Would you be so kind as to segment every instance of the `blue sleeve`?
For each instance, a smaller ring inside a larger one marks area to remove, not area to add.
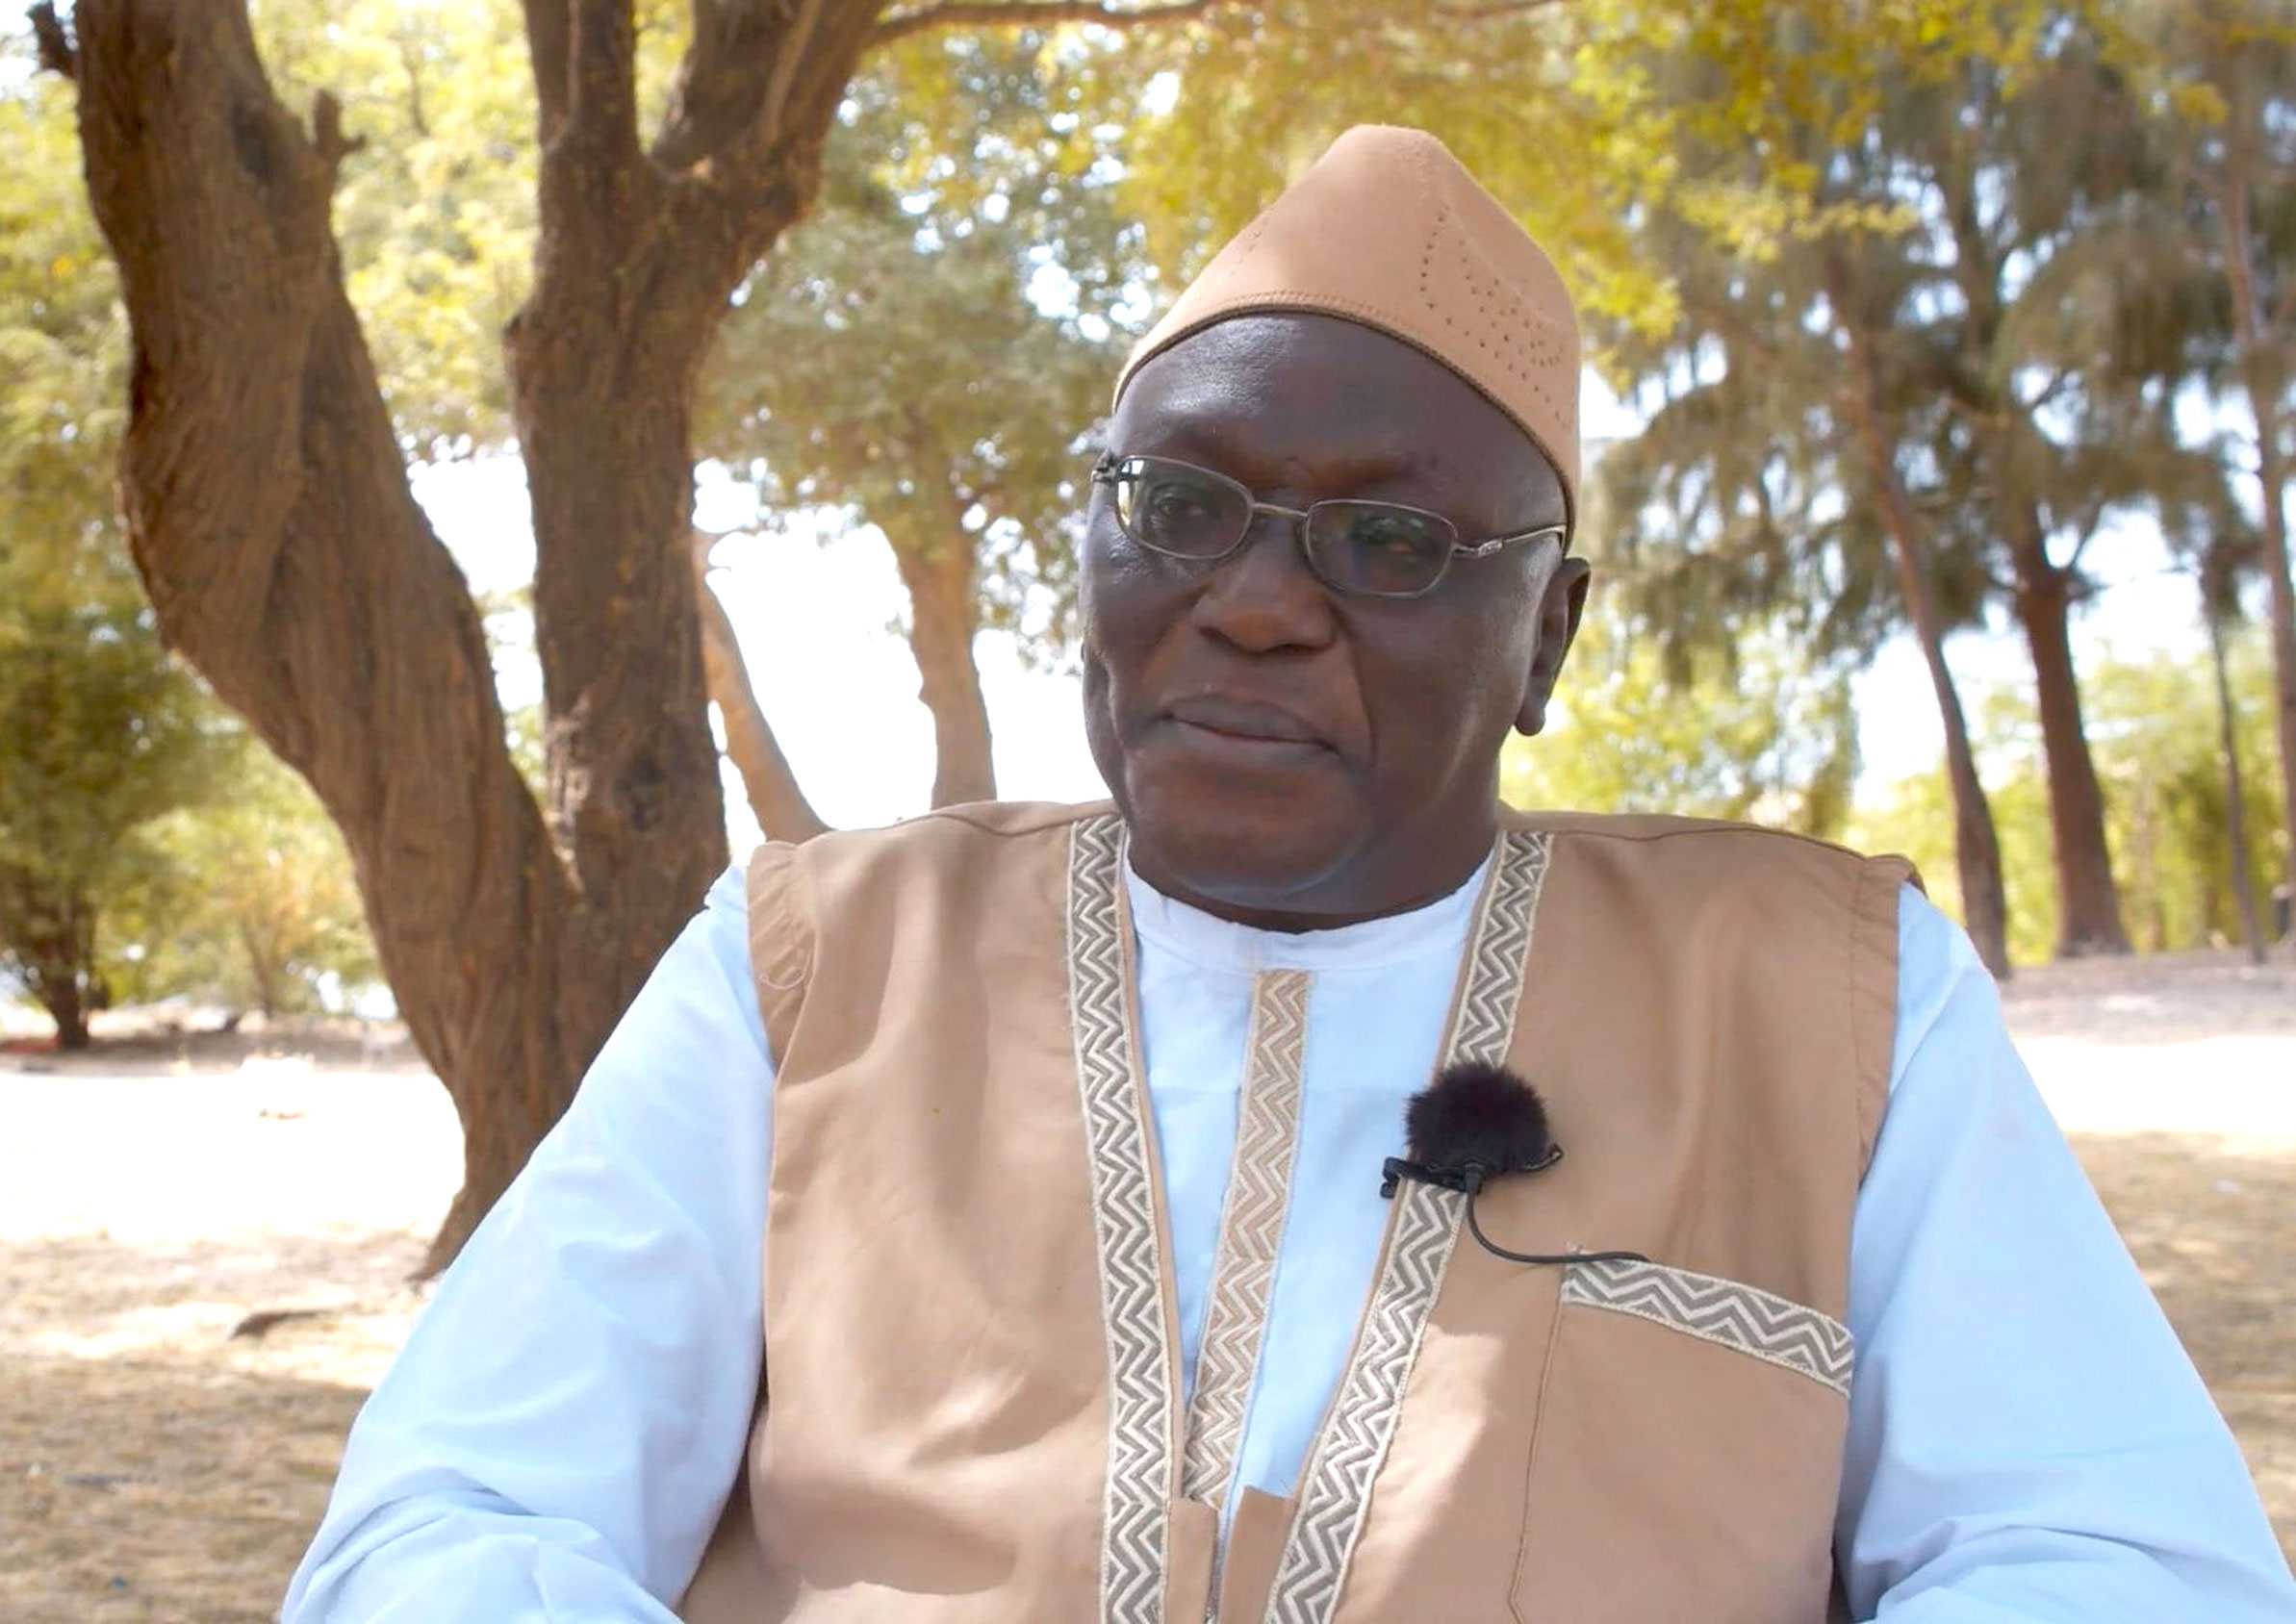
[[[2296,1620],[2296,1591],[2236,1445],[2012,1048],[1993,983],[1960,930],[1910,889],[1901,901],[1899,1028],[1890,1102],[1853,1222],[1850,1320],[1858,1347],[1836,1542],[1840,1571],[1855,1618],[1898,1624],[2095,1624],[2107,1620],[2244,1624]]]
[[[631,1620],[670,1624],[739,1467],[757,1393],[761,1350],[761,1246],[769,1155],[771,1063],[750,977],[743,875],[736,869],[712,887],[702,910],[672,946],[585,1077],[571,1106],[468,1243],[352,1430],[330,1506],[284,1602],[288,1621]]]

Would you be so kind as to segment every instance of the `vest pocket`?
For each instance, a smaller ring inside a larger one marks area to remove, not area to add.
[[[1847,1330],[1824,1313],[1748,1285],[1653,1263],[1574,1264],[1562,1281],[1555,1335],[1527,1471],[1524,1519],[1512,1593],[1514,1618],[1587,1624],[1696,1620],[1700,1624],[1824,1624],[1831,1583],[1831,1538],[1846,1421],[1851,1343]]]
[[[1648,1262],[1611,1261],[1575,1265],[1566,1271],[1561,1293],[1563,1303],[1630,1314],[1800,1373],[1847,1397],[1852,1363],[1852,1339],[1847,1328],[1818,1310],[1743,1283]]]

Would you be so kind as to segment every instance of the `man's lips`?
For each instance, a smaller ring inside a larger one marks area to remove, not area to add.
[[[1326,740],[1312,726],[1288,711],[1263,702],[1210,696],[1186,698],[1169,706],[1164,714],[1171,720],[1193,728],[1237,740],[1263,744],[1308,745],[1329,748]]]

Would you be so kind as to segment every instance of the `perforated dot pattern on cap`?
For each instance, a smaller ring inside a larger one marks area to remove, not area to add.
[[[1532,391],[1550,411],[1563,412],[1567,404],[1557,399],[1552,386],[1557,374],[1569,367],[1569,345],[1551,321],[1507,281],[1467,235],[1449,203],[1440,205],[1420,255],[1419,293],[1429,318],[1461,347],[1461,360],[1472,359]]]

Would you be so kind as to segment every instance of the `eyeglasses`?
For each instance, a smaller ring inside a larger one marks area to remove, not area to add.
[[[1257,501],[1245,486],[1222,474],[1169,459],[1104,453],[1092,469],[1092,482],[1112,488],[1116,521],[1127,538],[1148,550],[1178,559],[1209,563],[1226,559],[1243,547],[1260,514],[1288,520],[1312,573],[1328,587],[1344,594],[1400,599],[1421,597],[1441,584],[1454,557],[1485,558],[1513,544],[1567,537],[1568,525],[1558,523],[1469,544],[1462,541],[1454,524],[1441,515],[1402,504],[1352,499],[1322,500],[1302,511]]]

